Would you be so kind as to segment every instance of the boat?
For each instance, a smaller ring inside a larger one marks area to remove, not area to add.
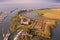
[[[23,31],[24,30],[21,30],[15,35],[13,40],[18,40],[18,38],[21,34]]]
[[[10,33],[7,33],[4,37],[4,33],[3,36],[4,39],[2,40],[8,40],[8,39],[10,35]]]

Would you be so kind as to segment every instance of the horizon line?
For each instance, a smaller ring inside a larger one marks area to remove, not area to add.
[[[31,3],[27,2],[0,2],[0,4],[60,4],[60,3],[56,3],[44,2],[29,2]]]

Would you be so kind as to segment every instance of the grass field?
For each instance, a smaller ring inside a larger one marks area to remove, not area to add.
[[[33,11],[39,14],[43,14],[44,17],[48,18],[59,19],[60,21],[60,8],[56,8],[58,9],[46,9],[34,10]]]

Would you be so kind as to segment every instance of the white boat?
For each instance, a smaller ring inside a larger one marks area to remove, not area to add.
[[[3,34],[3,38],[5,35],[6,34]]]
[[[8,40],[8,39],[10,35],[10,33],[7,33],[5,36],[3,33],[3,37],[4,39],[2,40]]]
[[[23,31],[24,30],[20,30],[17,34],[17,36],[16,34],[13,40],[18,40],[18,38]]]

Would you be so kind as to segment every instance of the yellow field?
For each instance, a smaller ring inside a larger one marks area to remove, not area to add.
[[[59,8],[57,9],[49,9],[37,10],[33,10],[33,11],[38,13],[39,14],[43,14],[44,17],[48,18],[59,19],[60,21],[60,9]]]

